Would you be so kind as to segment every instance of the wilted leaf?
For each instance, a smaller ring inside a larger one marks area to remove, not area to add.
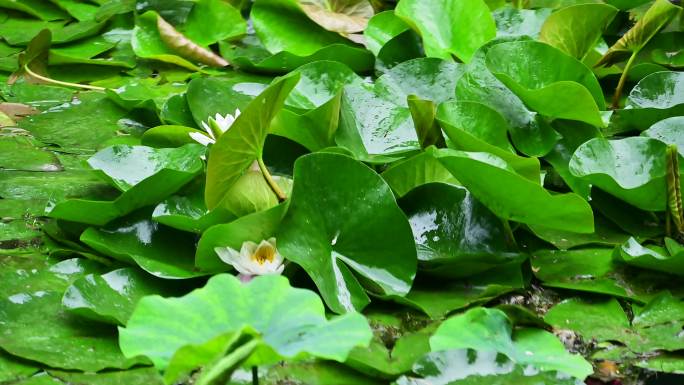
[[[368,0],[299,0],[299,4],[308,17],[327,30],[347,34],[362,32],[366,28],[368,21],[374,14],[373,8]]]

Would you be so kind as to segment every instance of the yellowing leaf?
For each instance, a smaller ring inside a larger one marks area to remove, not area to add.
[[[302,9],[309,18],[327,30],[347,34],[361,32],[366,28],[368,21],[374,14],[374,10],[370,3],[366,0],[300,0],[299,2]]]
[[[215,67],[224,67],[230,65],[225,59],[217,55],[208,49],[200,46],[189,39],[177,30],[170,24],[159,15],[156,21],[160,36],[164,43],[185,58]]]

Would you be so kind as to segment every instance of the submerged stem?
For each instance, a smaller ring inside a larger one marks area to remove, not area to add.
[[[281,202],[287,199],[287,197],[280,187],[278,186],[276,182],[273,178],[265,165],[261,156],[257,158],[258,165],[261,172],[267,182],[273,191]]]
[[[202,374],[195,384],[198,385],[209,385],[211,384],[220,377],[225,374],[226,371],[234,367],[249,356],[259,344],[259,339],[253,339],[234,350],[229,354],[221,359]]]
[[[613,96],[611,107],[613,109],[618,109],[622,92],[627,79],[627,75],[637,55],[637,51],[634,51],[627,62],[624,68],[620,78],[614,95]]]
[[[102,91],[106,90],[106,88],[96,86],[79,84],[75,83],[61,81],[43,76],[36,73],[31,70],[28,65],[24,65],[24,70],[32,77],[38,79],[47,83],[69,87],[80,88],[84,89]]]

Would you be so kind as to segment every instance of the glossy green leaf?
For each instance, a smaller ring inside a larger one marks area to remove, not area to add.
[[[458,349],[473,349],[477,351],[494,351],[505,355],[512,361],[521,365],[530,365],[541,371],[559,371],[580,379],[583,379],[593,372],[591,365],[580,356],[567,353],[563,345],[552,333],[539,329],[523,328],[513,331],[512,326],[505,313],[496,309],[474,308],[461,315],[454,316],[442,323],[430,340],[430,345],[433,351],[440,351]]]
[[[123,356],[119,349],[113,329],[109,326],[86,321],[70,314],[63,309],[61,303],[62,292],[75,280],[87,274],[101,272],[102,267],[90,261],[75,259],[66,260],[53,265],[44,263],[45,258],[35,257],[25,261],[23,257],[4,257],[2,266],[3,286],[7,294],[0,302],[0,320],[3,324],[3,329],[0,335],[0,347],[11,354],[53,367],[86,371],[96,371],[108,368],[127,368],[137,364],[145,364],[147,360],[132,357],[128,359]]]
[[[484,272],[461,279],[446,278],[446,280],[440,279],[430,276],[417,280],[408,295],[404,297],[392,296],[387,298],[395,302],[414,308],[424,313],[433,319],[438,320],[443,318],[448,314],[454,311],[476,305],[487,303],[500,296],[515,290],[525,287],[525,279],[520,268],[521,260],[499,265]],[[458,276],[459,274],[452,271],[433,271],[429,273],[445,276]]]
[[[382,48],[393,39],[399,35],[407,31],[410,27],[403,20],[396,16],[393,10],[377,13],[368,21],[368,25],[363,32],[366,42],[366,46],[374,55],[378,56]]]
[[[153,294],[175,294],[171,286],[164,281],[148,275],[134,268],[121,268],[102,275],[89,274],[75,280],[66,290],[62,299],[63,306],[71,312],[85,318],[114,324],[125,325],[135,306],[142,297]]]
[[[503,159],[520,174],[534,181],[539,180],[540,169],[538,160],[534,158],[525,158],[517,155],[508,140],[507,133],[508,123],[499,113],[484,104],[473,102],[452,101],[440,104],[437,113],[437,119],[455,149],[467,151],[477,151],[488,152]]]
[[[219,0],[198,0],[192,7],[186,21],[180,31],[188,38],[194,42],[202,46],[208,46],[222,40],[235,38],[246,33],[247,26],[239,11],[227,2]]]
[[[593,48],[604,30],[616,15],[618,11],[615,7],[605,4],[580,4],[560,9],[550,15],[541,28],[540,40],[559,49],[569,55],[580,60]]]
[[[146,146],[159,148],[170,147],[180,147],[187,144],[196,143],[189,135],[191,133],[204,133],[203,131],[189,127],[177,125],[162,125],[160,126],[154,127],[146,131],[141,138],[141,143]]]
[[[642,132],[641,135],[657,139],[669,145],[675,145],[681,156],[684,156],[684,134],[681,129],[684,127],[684,117],[672,117],[660,121],[651,126],[648,130]]]
[[[515,37],[504,40],[498,39],[486,45],[476,52],[471,62],[467,64],[465,72],[457,83],[456,92],[456,100],[461,101],[470,101],[482,103],[494,109],[504,117],[510,127],[511,140],[518,150],[528,156],[543,156],[551,150],[560,137],[546,120],[536,112],[531,111],[518,96],[506,87],[488,68],[486,64],[487,51],[502,41],[525,41],[528,37]]]
[[[534,38],[538,37],[545,21],[553,11],[547,8],[533,9],[523,9],[504,7],[496,10],[492,13],[497,27],[497,37],[518,36],[529,36]]]
[[[279,250],[284,257],[302,266],[315,282],[328,306],[336,312],[341,313],[365,307],[370,301],[361,282],[368,283],[369,290],[385,294],[403,295],[408,292],[416,270],[416,254],[410,227],[395,201],[389,186],[373,171],[366,166],[346,156],[320,153],[300,157],[295,164],[293,192],[289,208],[277,235]]]
[[[429,338],[437,325],[433,323],[420,328],[405,321],[397,315],[392,314],[372,313],[367,316],[375,332],[369,347],[358,347],[353,350],[345,363],[359,371],[376,377],[391,378],[410,371],[415,361],[430,351]],[[414,315],[409,313],[408,317]]]
[[[299,56],[309,56],[327,46],[334,44],[344,44],[353,46],[352,42],[336,33],[326,30],[307,17],[300,7],[297,0],[257,0],[253,6],[250,14],[257,35],[267,50],[274,54],[283,51]]]
[[[4,352],[0,354],[0,381],[6,382],[19,380],[21,378],[30,376],[39,370],[37,367],[28,362],[16,357],[12,356]]]
[[[398,5],[395,11],[396,15],[404,20],[422,35],[426,56],[448,59],[454,56],[465,62],[469,61],[477,49],[496,36],[496,26],[487,5],[481,0],[456,1],[452,0],[431,0],[427,1],[403,0]]]
[[[88,21],[78,22],[65,25],[65,21],[52,21],[48,22],[32,19],[17,18],[12,17],[0,22],[0,34],[6,42],[12,45],[23,45],[29,43],[42,29],[49,29],[52,33],[52,43],[64,43],[78,40],[82,38],[92,36],[100,31],[104,25],[104,22]]]
[[[310,355],[343,362],[353,347],[367,345],[371,337],[371,332],[364,318],[359,313],[352,313],[326,321],[323,304],[315,293],[307,290],[291,288],[286,278],[275,276],[260,276],[245,285],[231,275],[218,275],[211,278],[205,287],[180,298],[162,298],[158,296],[142,298],[125,327],[119,329],[121,348],[127,356],[145,355],[150,358],[158,369],[165,369],[174,353],[179,349],[190,344],[203,343],[224,333],[239,332],[250,329],[257,333],[258,347],[248,360],[253,365],[274,363],[285,357],[299,358]],[[170,312],[177,316],[167,317]],[[166,320],[161,325],[158,320]]]
[[[490,48],[487,54],[487,67],[509,88],[524,101],[527,106],[543,115],[560,119],[578,120],[600,127],[604,125],[598,111],[605,108],[602,90],[592,72],[579,61],[546,44],[530,41],[520,41],[498,44]],[[538,63],[554,63],[553,66],[542,66]]]
[[[102,254],[122,262],[138,266],[147,272],[157,277],[169,279],[184,279],[204,275],[195,269],[192,256],[194,248],[194,238],[192,234],[178,231],[158,224],[150,219],[150,214],[148,210],[142,210],[114,222],[103,228],[90,227],[81,234],[80,241]]]
[[[422,185],[435,182],[447,183],[455,185],[461,185],[446,168],[436,159],[431,155],[423,152],[401,161],[394,163],[381,174],[383,178],[389,185],[398,197],[402,197],[411,190]]]
[[[160,38],[165,45],[180,56],[189,60],[209,66],[219,68],[225,67],[229,64],[226,60],[209,49],[203,47],[187,37],[164,19],[157,14],[157,29]]]
[[[165,44],[157,27],[157,22],[159,15],[152,11],[139,15],[136,21],[136,26],[133,32],[131,43],[134,51],[136,55],[142,58],[158,60],[166,63],[175,64],[193,71],[200,70],[196,65],[182,57],[177,53]]]
[[[158,372],[153,368],[149,367],[141,367],[126,370],[116,371],[110,371],[94,373],[69,372],[65,371],[49,370],[49,374],[51,378],[63,381],[54,385],[71,384],[106,385],[124,384],[131,385],[163,385],[162,379]]]
[[[173,149],[156,149],[148,147],[119,145],[110,147],[99,152],[88,161],[93,169],[101,171],[105,179],[123,193],[113,201],[103,201],[76,199],[61,202],[49,208],[50,217],[95,225],[103,225],[114,219],[125,215],[137,209],[157,203],[174,193],[197,176],[203,170],[203,163],[199,157],[204,153],[204,148],[196,143]]]
[[[435,119],[436,111],[436,106],[433,101],[420,99],[414,95],[410,95],[407,100],[420,146],[423,149],[434,145],[441,148],[446,147],[446,143],[439,125]]]
[[[677,252],[671,252],[662,247],[656,246],[642,246],[633,238],[629,238],[616,252],[618,258],[628,264],[643,268],[650,269],[681,276],[684,275],[684,250],[677,250]],[[677,244],[676,241],[666,237],[666,242]]]
[[[531,224],[538,224],[557,229],[581,233],[593,233],[593,214],[589,205],[584,199],[574,193],[562,194],[552,194],[546,190],[537,182],[533,182],[514,172],[510,166],[500,158],[487,153],[462,152],[453,150],[434,151],[434,156],[484,205],[501,218]],[[501,190],[502,184],[508,187]]]
[[[480,203],[465,189],[440,183],[431,183],[414,188],[398,202],[406,215],[412,230],[417,251],[418,259],[421,264],[421,270],[440,275],[455,277],[467,277],[511,261],[516,255],[508,252],[502,221]]]
[[[115,89],[105,91],[111,100],[123,108],[128,110],[137,109],[149,109],[155,113],[161,109],[166,101],[171,97],[185,92],[186,88],[184,84],[166,83],[160,85],[157,79],[144,79],[128,81],[123,85]]]
[[[666,165],[666,145],[658,140],[644,137],[631,137],[626,139],[610,140],[599,138],[593,139],[580,146],[574,153],[569,165],[570,171],[574,176],[582,178],[609,193],[643,210],[658,211],[664,210],[666,205],[666,187],[665,183]]]
[[[120,122],[126,112],[102,95],[93,93],[82,93],[79,97],[80,103],[71,103],[42,114],[32,115],[20,121],[19,126],[29,131],[38,139],[46,143],[55,144],[65,149],[97,150],[105,140],[115,137],[117,130],[124,129]],[[62,128],[59,130],[55,130],[56,125]]]
[[[509,384],[524,385],[550,384],[561,385],[578,385],[578,380],[561,373],[550,371],[539,372],[535,371],[531,373],[526,370],[527,365],[520,365],[500,356],[496,352],[476,351],[465,349],[455,349],[427,354],[414,365],[413,372],[420,377],[406,376],[401,377],[396,381],[397,385],[419,385],[428,381],[432,385],[505,385]]]
[[[639,51],[666,25],[680,12],[682,8],[667,0],[656,0],[647,11],[632,28],[628,31],[614,44],[610,48],[596,65],[608,65],[622,61],[634,53]]]
[[[60,9],[48,1],[32,0],[0,0],[0,8],[17,10],[46,21],[64,19],[68,18],[68,15]]]
[[[283,105],[287,96],[299,80],[298,75],[281,78],[275,82],[260,94],[249,104],[232,125],[231,129],[224,133],[211,148],[207,169],[207,181],[205,195],[205,200],[208,208],[212,209],[219,205],[226,193],[253,162],[262,157],[264,141],[268,132],[270,122]]]
[[[624,311],[618,302],[614,299],[595,304],[577,299],[572,299],[562,302],[549,310],[545,317],[545,321],[556,327],[561,327],[575,331],[586,338],[595,338],[599,341],[612,340],[623,342],[632,352],[641,353],[658,349],[671,351],[681,349],[684,344],[684,338],[680,334],[682,325],[684,325],[684,304],[669,293],[662,293],[656,297],[644,307],[635,315],[630,324]]]

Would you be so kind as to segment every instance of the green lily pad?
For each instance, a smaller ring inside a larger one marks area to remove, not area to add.
[[[159,16],[155,11],[149,11],[137,17],[136,23],[131,42],[134,51],[136,55],[142,58],[151,59],[177,65],[188,69],[192,71],[198,71],[199,69],[195,64],[182,57],[164,43],[159,33],[157,26],[157,20]]]
[[[482,103],[494,109],[504,117],[510,127],[511,140],[518,150],[529,156],[542,156],[548,153],[560,138],[559,134],[555,132],[549,123],[538,113],[530,110],[521,99],[503,83],[489,70],[486,62],[487,52],[501,42],[510,41],[525,41],[530,38],[522,36],[494,40],[483,47],[476,52],[471,62],[467,64],[466,70],[457,83],[456,92],[456,100],[461,101],[470,101]]]
[[[401,197],[405,195],[413,189],[419,186],[430,183],[446,183],[454,185],[461,185],[454,177],[433,155],[422,152],[406,159],[394,163],[381,174],[383,178],[390,186],[397,196]]]
[[[53,153],[39,149],[32,141],[26,138],[18,137],[0,137],[0,169],[20,171],[34,171],[53,172],[63,170],[62,166],[57,158]]]
[[[455,1],[451,0],[435,0],[425,1],[410,0],[400,2],[395,10],[396,15],[404,20],[422,35],[426,56],[448,59],[453,55],[465,62],[469,62],[475,51],[496,36],[496,25],[488,7],[484,1],[480,0]],[[459,28],[453,28],[456,24]]]
[[[624,343],[634,353],[644,353],[654,350],[666,350],[670,351],[679,350],[684,346],[684,336],[681,336],[681,329],[684,324],[684,304],[679,300],[673,297],[668,293],[662,293],[656,297],[635,315],[630,323],[623,309],[615,299],[605,300],[598,303],[594,303],[578,299],[570,299],[562,302],[555,306],[545,315],[544,320],[555,327],[573,330],[588,339],[594,338],[600,341],[612,340]]]
[[[525,102],[529,108],[551,118],[565,119],[582,121],[600,127],[604,125],[598,110],[605,109],[602,89],[592,72],[579,61],[548,45],[532,41],[519,41],[498,44],[488,49],[486,62],[489,69],[501,81]],[[554,66],[542,66],[538,63],[554,63]]]
[[[533,9],[523,9],[503,7],[492,12],[497,28],[497,37],[520,36],[529,36],[533,38],[538,37],[545,21],[553,11],[547,8]]]
[[[51,370],[47,371],[52,378],[61,380],[60,384],[78,384],[101,385],[113,385],[117,384],[138,385],[163,385],[162,377],[159,374],[156,369],[149,367],[143,367],[141,368],[134,368],[126,370],[101,372],[99,373],[85,373]]]
[[[40,20],[10,17],[4,20],[0,20],[0,36],[11,45],[27,45],[42,29],[49,29],[52,33],[52,43],[54,44],[74,41],[97,34],[104,26],[106,22],[98,22],[91,20],[73,23],[65,25],[65,21],[40,21]]]
[[[484,272],[461,279],[446,278],[449,280],[437,279],[433,276],[418,277],[411,290],[405,297],[391,296],[386,298],[398,303],[417,309],[435,320],[441,319],[451,312],[471,306],[483,304],[512,291],[521,289],[525,286],[525,282],[520,265],[522,260],[515,261],[492,268]]]
[[[530,373],[525,365],[516,364],[509,360],[503,359],[496,352],[476,351],[465,349],[455,349],[427,354],[414,365],[413,372],[420,377],[406,376],[401,377],[397,380],[396,385],[417,385],[424,384],[427,380],[432,385],[504,385],[508,384],[525,385],[550,384],[561,385],[578,385],[578,380],[553,371],[534,372]]]
[[[84,151],[90,151],[100,148],[105,141],[115,137],[118,130],[124,129],[123,120],[126,112],[108,99],[104,95],[97,93],[80,93],[78,101],[67,104],[60,108],[54,108],[42,114],[32,115],[20,121],[18,126],[31,132],[38,140],[47,143],[55,144],[65,149],[74,149]],[[55,130],[56,125],[63,128],[59,130]]]
[[[654,246],[642,246],[631,236],[616,252],[618,258],[628,264],[643,268],[650,269],[681,276],[684,275],[684,251],[680,245],[670,238],[666,238],[666,245],[671,246],[667,249],[662,247]]]
[[[163,107],[167,100],[171,97],[185,92],[186,88],[185,84],[169,83],[162,84],[156,79],[146,78],[148,79],[137,79],[129,81],[117,88],[112,90],[105,90],[110,99],[123,108],[127,110],[138,109],[148,109],[156,113]]]
[[[277,235],[279,250],[284,257],[302,266],[314,280],[328,306],[338,314],[364,308],[370,302],[361,283],[369,285],[370,290],[387,295],[404,295],[408,292],[416,270],[416,254],[410,227],[396,203],[389,187],[375,172],[357,161],[342,155],[319,153],[300,157],[295,164],[293,192],[289,208]]]
[[[408,106],[406,100],[409,95],[415,95],[421,99],[429,100],[438,104],[454,98],[454,91],[458,80],[463,71],[463,66],[450,61],[433,58],[418,58],[407,61],[395,66],[384,73],[376,82],[376,90],[379,95],[389,100],[393,100],[398,104],[404,107]]]
[[[520,174],[536,182],[540,177],[540,170],[539,161],[535,158],[526,158],[517,155],[508,140],[508,123],[498,112],[482,103],[467,101],[452,101],[439,104],[436,117],[450,141],[452,147],[459,150],[488,152],[501,158]]]
[[[196,143],[189,134],[192,133],[196,133],[203,134],[204,132],[194,128],[178,125],[160,125],[152,128],[146,131],[141,138],[141,143],[146,146],[159,148],[180,147],[187,144]]]
[[[657,140],[645,137],[630,137],[625,139],[611,140],[600,138],[593,139],[580,146],[573,155],[568,168],[572,174],[585,180],[613,195],[643,210],[658,211],[664,210],[666,205],[666,190],[665,179],[666,175],[665,154],[667,145]]]
[[[46,266],[38,258],[35,265],[26,263],[27,270],[17,268],[23,257],[8,257],[12,259],[3,262],[3,282],[9,295],[0,301],[0,320],[3,324],[3,329],[0,335],[0,347],[11,354],[47,365],[51,367],[87,371],[96,371],[108,368],[124,369],[137,364],[145,364],[147,360],[132,357],[128,359],[123,356],[118,347],[115,331],[109,326],[82,320],[66,312],[61,305],[62,292],[75,280],[87,274],[101,272],[102,267],[90,261],[75,259],[66,260],[51,266]]]
[[[134,268],[121,268],[102,275],[89,274],[75,280],[66,290],[62,299],[63,306],[72,313],[92,320],[121,325],[125,325],[135,306],[142,297],[153,294],[162,294],[167,295],[174,294],[174,290],[168,282],[148,275]]]
[[[145,355],[150,358],[158,369],[165,369],[176,351],[191,344],[203,343],[223,334],[251,329],[258,333],[256,349],[247,361],[253,365],[274,363],[285,357],[296,358],[311,356],[340,361],[344,361],[353,347],[367,345],[372,336],[365,318],[356,312],[329,320],[325,318],[323,305],[318,296],[311,291],[289,287],[288,279],[278,276],[259,276],[246,285],[233,276],[224,274],[212,277],[204,288],[196,290],[184,297],[167,299],[156,296],[142,298],[125,327],[119,329],[121,348],[127,356]],[[201,327],[188,328],[199,322]],[[167,317],[170,311],[175,317]],[[209,324],[204,320],[213,320]],[[161,325],[158,320],[165,320]]]
[[[239,116],[228,131],[221,135],[211,149],[207,167],[207,180],[205,194],[205,200],[208,208],[212,209],[218,206],[228,191],[253,162],[262,158],[264,142],[266,138],[271,121],[283,105],[287,96],[299,80],[299,76],[295,74],[277,80],[252,101]]]
[[[390,379],[411,370],[413,363],[430,351],[429,338],[436,327],[438,323],[424,325],[419,318],[415,320],[416,325],[412,325],[414,315],[410,313],[404,318],[394,314],[372,313],[366,316],[374,330],[373,339],[368,347],[358,347],[352,350],[345,364],[361,372],[377,377]]]
[[[464,188],[437,183],[430,183],[416,188],[403,197],[398,203],[405,213],[411,226],[422,271],[450,277],[467,277],[481,272],[514,259],[517,255],[508,252],[502,221],[480,203]]]
[[[522,328],[512,330],[512,325],[503,311],[495,309],[475,308],[462,314],[450,318],[442,323],[430,340],[430,346],[433,352],[458,349],[473,349],[477,351],[494,352],[506,355],[512,362],[522,365],[530,365],[540,371],[557,371],[570,375],[579,379],[583,379],[593,372],[592,366],[580,356],[568,353],[562,343],[552,334],[542,329]]]
[[[11,9],[21,11],[45,21],[65,19],[69,16],[60,9],[54,5],[52,3],[38,0],[0,0],[0,8]]]
[[[363,32],[366,42],[366,46],[374,55],[379,56],[382,48],[392,40],[401,34],[409,30],[410,26],[404,22],[401,18],[397,17],[393,10],[388,10],[375,15],[368,21],[368,25]]]
[[[150,147],[118,145],[102,150],[88,160],[89,164],[95,169],[101,171],[101,175],[112,185],[123,193],[113,201],[103,201],[76,199],[59,202],[47,210],[50,217],[94,225],[102,225],[142,207],[157,203],[174,193],[197,176],[203,170],[203,163],[200,158],[205,148],[197,144],[191,144],[171,149],[155,149]]]
[[[618,13],[618,9],[608,4],[588,4],[579,4],[563,8],[550,15],[542,27],[539,40],[559,49],[569,55],[580,60],[593,48],[603,31]]]
[[[80,241],[102,254],[128,264],[137,265],[147,272],[154,276],[167,279],[184,279],[204,275],[195,269],[193,261],[194,238],[192,234],[175,230],[158,224],[150,219],[150,214],[148,210],[142,210],[120,219],[103,228],[90,227],[81,234]]]
[[[684,136],[680,128],[684,127],[684,116],[679,117],[674,117],[665,119],[658,122],[653,125],[647,130],[643,131],[641,135],[657,139],[669,145],[676,145],[678,151],[681,156],[684,156]]]
[[[474,197],[498,216],[502,218],[529,224],[537,224],[556,229],[582,233],[593,233],[593,213],[588,203],[575,193],[559,194],[552,194],[540,185],[514,172],[504,160],[487,153],[462,152],[448,149],[433,151],[434,156],[472,193]],[[505,190],[500,189],[502,185],[508,186]]]
[[[354,46],[352,42],[338,34],[326,30],[307,17],[296,0],[257,0],[253,6],[250,15],[257,35],[267,50],[274,54],[285,51],[298,56],[308,56],[313,54],[325,47],[334,44],[343,44]]]
[[[22,378],[30,376],[39,370],[37,367],[27,361],[22,360],[19,358],[9,355],[8,353],[2,352],[0,355],[0,381],[7,382],[12,381],[16,381]]]

